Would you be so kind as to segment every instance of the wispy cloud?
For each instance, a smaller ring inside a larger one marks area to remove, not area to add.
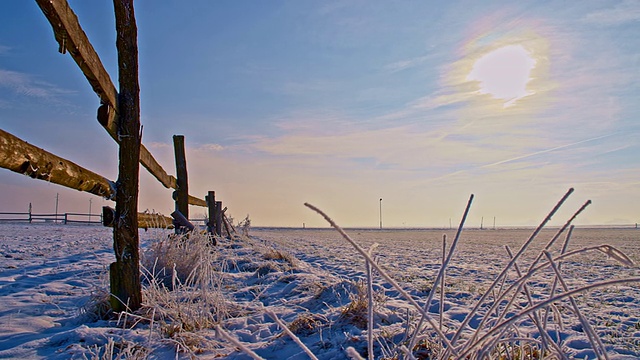
[[[219,152],[224,150],[225,149],[222,145],[215,143],[210,143],[206,144],[203,144],[195,148],[194,150],[202,152]]]
[[[7,54],[10,50],[11,48],[7,46],[1,45],[0,46],[0,55],[2,55]]]
[[[385,69],[392,72],[396,72],[419,66],[429,61],[434,56],[426,55],[424,56],[420,56],[408,59],[396,61],[385,66]]]
[[[0,87],[9,88],[17,94],[24,96],[35,98],[51,100],[55,100],[60,96],[73,93],[73,91],[66,90],[46,82],[39,80],[35,77],[29,74],[7,70],[0,69]]]
[[[172,145],[168,143],[162,142],[148,142],[150,143],[145,143],[144,145],[152,149],[171,149],[172,147]]]
[[[618,25],[630,22],[636,22],[640,21],[640,2],[633,0],[625,0],[611,7],[590,13],[584,17],[584,21],[594,24],[603,25]]]

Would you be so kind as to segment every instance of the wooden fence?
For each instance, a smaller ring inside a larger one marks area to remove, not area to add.
[[[77,64],[100,99],[100,104],[97,111],[97,120],[119,146],[119,173],[117,181],[113,181],[67,160],[28,143],[0,129],[0,167],[35,178],[93,194],[116,201],[116,209],[103,208],[102,223],[114,227],[114,250],[117,260],[110,265],[111,304],[114,311],[137,310],[141,304],[141,288],[139,272],[139,251],[138,226],[148,227],[154,224],[160,224],[156,213],[150,222],[144,223],[145,213],[138,213],[138,201],[139,163],[168,189],[175,189],[172,195],[177,209],[172,215],[174,219],[164,217],[164,221],[172,221],[178,233],[189,226],[189,204],[208,208],[207,230],[220,237],[223,227],[229,229],[221,202],[216,200],[215,191],[209,191],[204,199],[189,195],[184,136],[174,135],[173,139],[176,159],[176,176],[169,175],[141,142],[138,70],[137,28],[132,0],[114,0],[114,10],[116,21],[116,44],[118,55],[119,92],[115,87],[79,22],[66,0],[35,0],[52,27],[54,36],[59,45],[58,51],[63,54],[68,52]]]
[[[37,222],[49,222],[67,224],[79,223],[84,224],[103,224],[102,214],[69,213],[47,214],[40,214],[29,212],[0,212],[0,222],[26,222],[30,223]]]

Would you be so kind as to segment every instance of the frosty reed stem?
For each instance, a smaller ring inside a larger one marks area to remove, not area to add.
[[[553,303],[582,292],[598,288],[614,285],[635,282],[640,282],[640,277],[632,277],[634,278],[619,279],[615,279],[599,283],[584,286],[556,296],[525,309],[519,313],[497,325],[471,345],[467,347],[463,351],[457,358],[463,358],[468,355],[476,347],[506,326],[510,326],[523,317],[532,312],[537,311]]]
[[[464,329],[476,313],[480,307],[500,280],[505,275],[524,252],[542,229],[551,219],[571,194],[573,193],[574,189],[570,188],[533,232],[527,241],[522,245],[520,249],[509,263],[504,268],[473,308],[465,318],[457,331],[451,340],[451,344],[455,344],[461,335]]]
[[[562,355],[562,351],[560,348],[550,337],[545,330],[540,319],[536,313],[528,315],[528,316],[532,322],[537,328],[542,338],[541,342],[542,346],[542,354],[548,348],[548,344],[551,343],[558,353]],[[496,322],[502,321],[513,303],[511,300],[499,314],[499,310],[496,306],[497,319]],[[533,302],[530,290],[525,281],[522,287],[524,290],[529,306],[533,306]],[[522,273],[517,263],[514,264],[514,268],[519,278],[522,278]],[[505,248],[510,258],[513,258],[513,254],[508,244]],[[482,328],[479,324],[473,339],[478,336]],[[493,347],[500,340],[501,336],[498,336],[489,348]],[[520,287],[512,298],[513,301],[517,292],[519,292]]]
[[[498,298],[494,299],[494,304],[487,312],[487,314],[493,312],[506,296],[514,290],[514,294],[521,292],[527,281],[537,272],[549,266],[549,262],[545,262],[529,271],[508,287]],[[592,247],[587,247],[561,255],[554,260],[557,261],[585,252],[596,250],[613,257],[623,264],[633,264],[629,258],[618,250],[606,244]],[[476,344],[472,347],[475,347],[481,340],[475,341],[479,335],[476,331],[463,347],[463,349],[468,349],[470,344]],[[508,309],[514,304],[516,297],[512,296],[509,300],[505,308]],[[504,327],[497,336],[499,338],[507,330]],[[484,317],[478,328],[480,328],[485,321]],[[491,328],[490,332],[495,332],[495,328]],[[445,353],[445,357],[448,356],[448,349]],[[509,319],[516,321],[518,317]],[[486,334],[482,337],[485,338]]]
[[[292,338],[292,340],[298,344],[309,357],[313,360],[318,360],[317,358],[305,344],[292,332],[277,316],[274,312],[270,310],[265,310],[266,314],[270,316],[287,335]]]
[[[566,221],[564,225],[558,230],[552,239],[548,242],[543,251],[548,251],[555,242],[559,237],[573,221],[584,209],[591,204],[591,200],[588,200],[578,209],[568,221]],[[530,266],[530,269],[534,267],[540,260],[543,256],[543,252],[540,252],[536,259],[532,263]]]
[[[447,267],[452,258],[455,251],[467,217],[474,198],[474,194],[471,194],[462,217],[457,230],[456,235],[447,255],[446,260],[444,260],[437,275],[431,290],[423,308],[425,314],[428,311],[436,289],[439,283],[443,279]],[[416,344],[418,335],[421,330],[425,317],[423,314],[417,326],[409,344],[409,349],[413,349]],[[439,327],[439,331],[441,332],[441,327]]]
[[[438,335],[448,348],[450,348],[451,344],[447,338],[439,329],[436,323],[431,318],[414,299],[379,266],[370,258],[365,250],[361,247],[339,226],[327,215],[323,211],[308,203],[303,204],[320,215],[335,229],[366,259],[370,262],[372,267],[390,284],[413,306],[418,310],[431,325]],[[455,349],[451,349],[456,355]]]
[[[603,344],[602,342],[580,310],[574,298],[570,295],[569,300],[573,308],[587,335],[592,347],[599,359],[603,358],[607,360],[609,359]],[[548,251],[543,251],[556,275],[556,278],[560,283],[566,293],[569,289],[561,274],[559,269],[551,255]]]
[[[442,254],[443,274],[441,284],[440,294],[439,321],[440,330],[442,331],[443,322],[444,304],[445,283],[446,277],[446,269],[444,266],[446,259],[446,234],[443,234],[442,247]]]
[[[373,331],[374,325],[373,292],[373,278],[371,265],[367,259],[366,263],[367,283],[368,305],[368,317],[367,326],[368,332],[367,336],[368,340],[368,356],[369,360],[374,360],[373,347]],[[368,253],[371,258],[373,258],[373,252],[378,244],[373,244],[370,248]]]
[[[563,247],[560,253],[561,255],[566,253],[573,231],[575,227],[574,225],[571,225],[568,231],[563,244]],[[558,278],[555,278],[552,287],[551,286],[550,296],[553,296],[555,294],[558,282]],[[544,326],[546,329],[546,325],[548,317],[549,308],[545,308],[545,313],[543,319]],[[558,268],[560,271],[562,263],[558,263]]]
[[[226,340],[230,342],[235,346],[255,360],[265,360],[243,344],[228,333],[224,330],[222,328],[220,325],[216,325],[215,329],[216,329],[217,333]]]

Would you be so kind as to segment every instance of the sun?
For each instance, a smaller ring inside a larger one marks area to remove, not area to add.
[[[531,54],[521,45],[507,45],[488,52],[477,59],[474,63],[471,71],[467,77],[467,81],[477,81],[479,84],[479,93],[484,94],[488,94],[496,99],[504,100],[504,107],[508,107],[514,105],[516,101],[534,93],[527,90],[527,84],[531,79],[530,75],[536,64],[536,60],[532,58]]]

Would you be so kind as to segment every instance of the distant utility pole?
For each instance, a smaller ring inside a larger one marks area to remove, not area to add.
[[[380,226],[380,230],[382,230],[382,200],[384,199],[380,198],[379,201],[379,212]]]
[[[55,210],[55,216],[54,223],[57,223],[58,217],[58,207],[59,197],[59,193],[56,193],[56,197]]]
[[[91,216],[92,204],[92,200],[90,197],[89,202],[89,222],[91,222]]]

